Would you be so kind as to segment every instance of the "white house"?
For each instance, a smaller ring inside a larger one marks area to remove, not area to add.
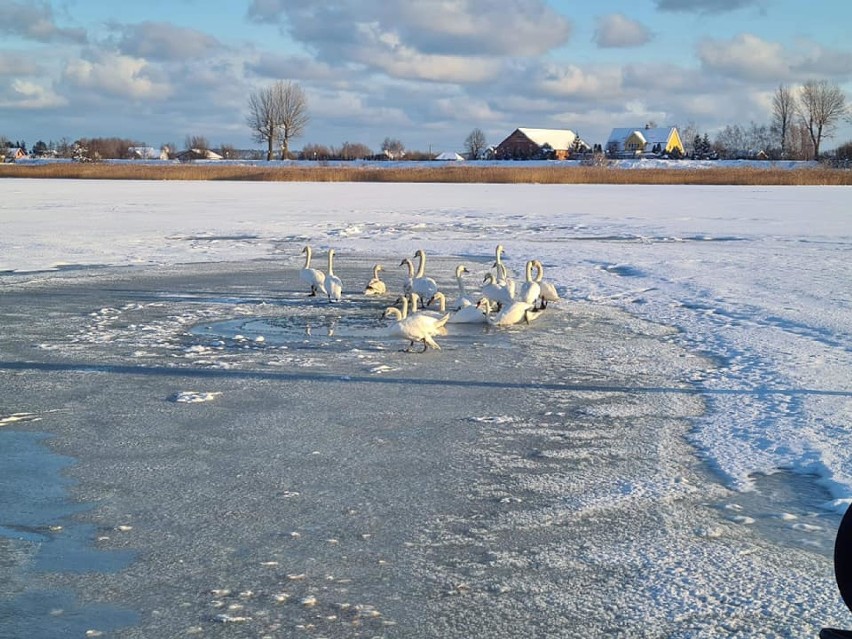
[[[682,156],[686,153],[676,127],[647,127],[641,128],[617,128],[613,129],[606,144],[605,149],[608,155],[627,155],[631,156],[654,152],[665,153],[679,152]]]

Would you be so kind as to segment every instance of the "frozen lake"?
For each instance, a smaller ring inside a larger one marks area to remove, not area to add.
[[[10,194],[3,204],[0,381],[0,636],[229,636],[427,637],[526,636],[735,637],[814,636],[822,625],[851,625],[832,578],[833,536],[849,498],[850,353],[848,189],[423,185],[123,184],[7,180]],[[399,352],[404,342],[388,337],[381,312],[396,296],[374,300],[360,294],[374,263],[384,263],[390,290],[402,289],[401,258],[426,248],[430,275],[453,294],[455,265],[468,265],[467,286],[477,290],[500,242],[516,277],[522,277],[524,260],[540,256],[563,297],[528,327],[454,327],[437,338],[443,349],[420,355]],[[338,252],[335,270],[347,285],[340,304],[305,297],[299,250],[310,241],[319,267],[329,246]],[[638,203],[678,200],[677,211]]]

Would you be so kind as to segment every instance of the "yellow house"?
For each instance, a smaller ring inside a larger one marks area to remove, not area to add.
[[[640,129],[620,128],[613,129],[610,135],[605,148],[610,155],[628,155],[632,156],[655,152],[662,154],[685,154],[685,150],[678,131],[676,127],[659,127],[653,128],[648,127]]]
[[[15,147],[6,148],[0,149],[0,161],[13,162],[19,159],[22,159],[27,157],[26,153],[21,148]]]

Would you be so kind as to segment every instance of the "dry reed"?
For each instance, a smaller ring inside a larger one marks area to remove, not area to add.
[[[350,182],[568,184],[729,185],[852,185],[852,171],[821,167],[793,169],[747,167],[733,167],[681,169],[623,169],[607,167],[549,166],[515,164],[504,166],[468,164],[414,167],[350,166],[274,166],[235,164],[182,164],[104,163],[47,163],[43,164],[0,164],[0,177],[70,179],[151,180]]]

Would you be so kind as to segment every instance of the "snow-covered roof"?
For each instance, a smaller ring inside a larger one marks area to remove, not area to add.
[[[614,128],[611,133],[607,142],[607,146],[612,142],[616,142],[621,146],[631,135],[635,134],[644,141],[644,144],[653,146],[659,143],[663,146],[667,145],[670,138],[676,127],[666,127],[646,128],[641,127],[637,128]]]
[[[465,160],[460,154],[453,152],[444,152],[435,157],[435,160],[460,161]]]
[[[152,147],[129,147],[128,152],[133,155],[142,159],[156,159],[160,158],[162,152]]]
[[[528,138],[539,146],[547,144],[554,150],[569,150],[577,136],[572,130],[554,129],[522,128],[517,129]]]

